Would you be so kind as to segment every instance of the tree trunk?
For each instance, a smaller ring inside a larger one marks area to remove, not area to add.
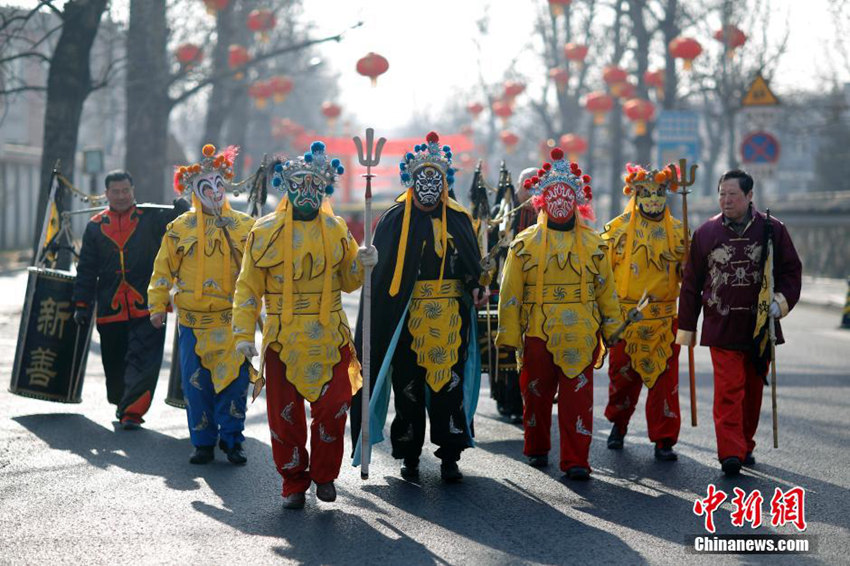
[[[63,27],[51,59],[50,68],[48,73],[42,157],[37,212],[33,241],[34,258],[36,256],[49,195],[52,172],[56,161],[60,159],[63,176],[73,180],[79,125],[84,103],[91,90],[90,51],[99,27],[101,17],[106,7],[107,0],[73,0],[66,3],[63,10]],[[70,197],[64,189],[57,196],[57,205],[60,211],[69,209]],[[70,264],[70,254],[61,253],[58,268],[68,268]]]
[[[644,0],[629,0],[629,13],[632,24],[632,34],[636,40],[636,48],[634,53],[637,66],[636,73],[638,82],[637,89],[638,96],[647,100],[649,99],[648,91],[645,81],[645,74],[648,69],[649,46],[651,37],[644,20]],[[652,154],[653,142],[652,138],[653,122],[647,122],[645,134],[636,135],[634,140],[636,153],[636,161],[648,167],[652,166]]]
[[[168,122],[171,104],[168,94],[169,75],[166,48],[168,37],[165,0],[131,0],[129,32],[127,37],[126,122],[127,141],[125,165],[134,177],[136,201],[141,202],[162,202],[167,192],[166,170],[168,166]]]
[[[681,31],[678,25],[676,16],[678,0],[667,0],[665,15],[662,26],[664,40],[665,68],[663,104],[663,109],[675,109],[677,105],[677,77],[675,60],[670,51],[667,47],[671,41],[680,35]]]
[[[621,199],[620,199],[622,184],[622,171],[624,167],[623,160],[623,132],[622,109],[619,99],[615,99],[614,105],[610,113],[609,136],[609,141],[611,145],[611,174],[610,178],[611,196],[609,214],[609,218],[614,218],[622,213]]]
[[[226,145],[222,138],[222,134],[228,113],[228,109],[234,97],[234,88],[231,80],[213,81],[207,109],[204,133],[202,144],[211,143],[221,148]],[[234,3],[229,3],[226,8],[217,12],[216,21],[217,38],[213,50],[212,75],[220,75],[228,70],[228,59],[229,45],[233,43],[239,43],[235,40],[237,20],[234,16]]]

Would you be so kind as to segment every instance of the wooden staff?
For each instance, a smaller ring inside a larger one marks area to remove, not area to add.
[[[362,409],[361,413],[361,480],[367,480],[369,476],[369,467],[371,456],[370,423],[371,349],[371,267],[364,267],[362,339],[362,344],[361,348],[363,384],[361,390]],[[377,144],[373,146],[374,138],[374,128],[367,128],[365,154],[363,144],[359,136],[355,136],[353,140],[358,152],[359,163],[367,168],[367,172],[364,176],[366,181],[364,216],[364,245],[367,249],[372,245],[371,180],[375,175],[371,174],[371,167],[378,166],[382,149],[386,141],[383,137],[378,139]]]
[[[768,312],[768,326],[770,346],[771,388],[772,412],[773,444],[774,448],[778,448],[778,419],[777,394],[776,349],[775,351],[776,342],[775,319]],[[773,241],[773,232],[770,211],[768,208],[766,212],[767,220],[767,259],[764,276],[767,278],[769,293],[769,305],[773,304],[775,296],[775,283],[773,273],[774,250]]]
[[[675,166],[671,164],[668,167],[673,174],[674,181],[679,187],[679,192],[683,197],[682,206],[683,215],[684,245],[683,270],[689,259],[689,235],[687,201],[688,187],[695,183],[695,175],[698,165],[691,165],[688,175],[686,172],[687,159],[680,159],[679,164],[679,170],[677,171]],[[692,344],[688,344],[688,357],[690,396],[691,421],[692,427],[697,427],[697,407],[695,375],[694,348]]]

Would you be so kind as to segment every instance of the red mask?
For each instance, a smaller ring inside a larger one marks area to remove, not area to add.
[[[564,183],[556,183],[547,187],[543,193],[547,215],[553,221],[558,223],[565,222],[571,218],[574,212],[576,204],[576,197],[574,192],[571,187]]]

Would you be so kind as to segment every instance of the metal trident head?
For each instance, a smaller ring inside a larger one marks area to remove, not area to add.
[[[691,165],[690,170],[687,169],[687,160],[683,158],[679,160],[679,168],[678,172],[673,164],[668,165],[668,167],[672,173],[674,182],[682,189],[678,192],[682,194],[687,194],[691,192],[686,189],[695,183],[697,164]]]
[[[353,140],[358,152],[359,163],[364,166],[368,167],[377,166],[380,160],[380,155],[386,140],[383,136],[379,138],[376,145],[373,145],[374,139],[374,128],[366,128],[366,150],[365,155],[363,144],[359,136],[355,136]]]

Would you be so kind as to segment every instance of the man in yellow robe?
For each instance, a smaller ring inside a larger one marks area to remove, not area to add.
[[[187,405],[187,416],[191,441],[195,449],[190,458],[191,464],[205,464],[213,460],[216,441],[233,464],[246,464],[247,458],[242,447],[250,364],[243,356],[235,351],[231,330],[231,309],[234,285],[240,265],[241,253],[255,219],[231,208],[225,195],[226,187],[233,176],[232,163],[237,149],[232,146],[216,156],[214,146],[207,144],[203,149],[203,159],[197,164],[180,167],[175,173],[175,189],[178,193],[191,192],[194,209],[183,214],[169,224],[155,260],[148,291],[151,324],[158,329],[163,327],[172,288],[176,290],[174,301],[178,311],[179,349],[183,390]]]
[[[629,326],[623,334],[623,340],[611,349],[608,370],[610,379],[609,400],[604,414],[613,425],[607,444],[609,449],[621,449],[630,419],[634,412],[644,383],[649,390],[646,405],[646,414],[649,438],[655,445],[655,457],[665,462],[678,459],[673,447],[677,441],[681,423],[678,396],[678,357],[680,346],[673,344],[676,333],[676,304],[681,281],[684,244],[682,223],[671,215],[666,202],[668,192],[676,188],[671,170],[646,170],[638,166],[628,165],[623,192],[631,197],[624,212],[606,225],[602,237],[606,241],[623,313],[635,306],[645,292],[650,301],[641,321]]]
[[[565,161],[563,151],[556,147],[551,152],[552,163],[544,163],[535,176],[525,182],[524,187],[532,192],[534,207],[539,210],[538,222],[518,235],[511,246],[504,269],[499,298],[499,327],[496,342],[499,347],[517,349],[521,363],[520,384],[523,394],[524,453],[532,466],[541,467],[548,464],[553,399],[557,390],[560,439],[560,467],[570,479],[587,480],[590,473],[588,457],[592,433],[593,371],[600,349],[600,337],[609,340],[622,321],[605,244],[597,233],[584,223],[582,217],[592,217],[590,177],[582,174],[577,164]]]
[[[323,197],[332,193],[337,176],[345,172],[338,159],[328,159],[323,142],[313,142],[310,151],[295,159],[277,162],[273,167],[272,184],[286,194],[277,211],[258,220],[248,238],[234,301],[233,329],[238,350],[250,358],[258,354],[254,344],[254,330],[263,300],[266,308],[262,345],[267,385],[267,408],[274,462],[283,480],[282,493],[285,509],[301,509],[305,503],[305,493],[313,481],[317,484],[316,495],[321,501],[334,501],[336,497],[334,481],[338,476],[342,459],[346,418],[353,392],[359,390],[362,380],[352,344],[348,320],[342,308],[340,291],[352,292],[362,285],[365,266],[377,263],[376,249],[359,248],[344,221],[322,207]],[[310,403],[312,420],[309,454],[304,400]]]

